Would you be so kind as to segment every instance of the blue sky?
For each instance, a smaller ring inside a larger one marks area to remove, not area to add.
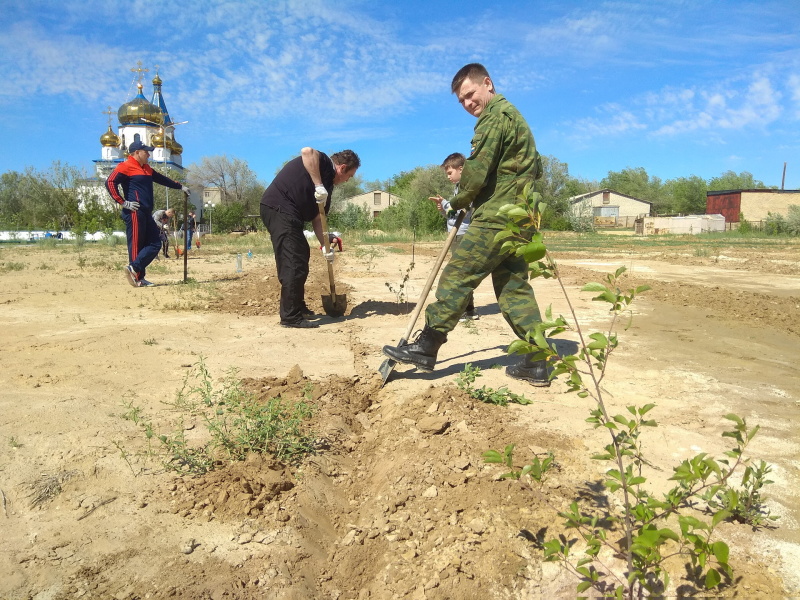
[[[800,189],[800,4],[799,0],[717,1],[472,1],[278,0],[248,1],[195,0],[186,4],[145,0],[60,2],[3,0],[0,28],[0,109],[3,119],[0,171],[47,168],[55,159],[92,170],[92,160],[100,157],[99,137],[107,128],[106,106],[116,109],[136,94],[132,69],[139,60],[147,68],[144,94],[150,99],[155,65],[159,65],[165,99],[173,120],[190,122],[175,129],[186,166],[214,154],[243,159],[267,183],[281,164],[307,145],[328,152],[351,148],[361,155],[364,180],[385,179],[420,165],[438,164],[451,151],[468,152],[474,121],[448,91],[453,74],[466,63],[481,62],[489,69],[498,90],[520,109],[530,123],[540,151],[568,164],[571,175],[595,181],[627,167],[644,167],[650,175],[666,179],[694,175],[709,179],[729,170],[749,172],[768,185],[780,186],[784,162],[788,162],[785,189]]]

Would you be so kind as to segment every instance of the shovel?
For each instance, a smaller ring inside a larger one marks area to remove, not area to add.
[[[333,317],[340,317],[344,315],[347,307],[347,300],[346,295],[342,295],[336,294],[332,263],[326,260],[327,264],[330,287],[330,296],[322,295],[322,301],[323,307],[326,314]],[[327,220],[324,208],[324,202],[318,204],[323,234],[324,246],[326,254],[330,252],[330,243]]]
[[[458,214],[455,223],[450,232],[422,291],[411,317],[404,335],[399,342],[397,348],[406,344],[414,329],[417,319],[428,296],[432,285],[457,234],[466,212],[462,210]],[[382,385],[386,383],[396,365],[396,361],[388,357],[379,367],[379,371],[382,377]]]

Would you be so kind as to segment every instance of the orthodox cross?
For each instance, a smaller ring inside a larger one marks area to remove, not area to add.
[[[111,117],[114,113],[114,112],[109,105],[106,110],[101,112],[109,117],[108,118],[108,122],[109,128],[111,125]]]
[[[142,68],[142,63],[140,59],[137,63],[137,67],[129,69],[133,72],[137,74],[136,77],[138,82],[141,82],[143,77],[143,73],[149,72],[149,68]]]

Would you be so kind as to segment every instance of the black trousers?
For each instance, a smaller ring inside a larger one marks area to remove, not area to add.
[[[281,285],[280,316],[282,323],[297,323],[303,319],[302,311],[305,307],[304,288],[309,273],[310,247],[303,233],[303,222],[266,205],[260,205],[260,215],[270,235],[276,261],[278,278]]]

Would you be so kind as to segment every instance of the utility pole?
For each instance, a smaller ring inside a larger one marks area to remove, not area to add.
[[[787,164],[788,163],[784,162],[783,169],[782,182],[781,186],[781,190],[784,190],[785,178],[786,172],[786,168]]]

